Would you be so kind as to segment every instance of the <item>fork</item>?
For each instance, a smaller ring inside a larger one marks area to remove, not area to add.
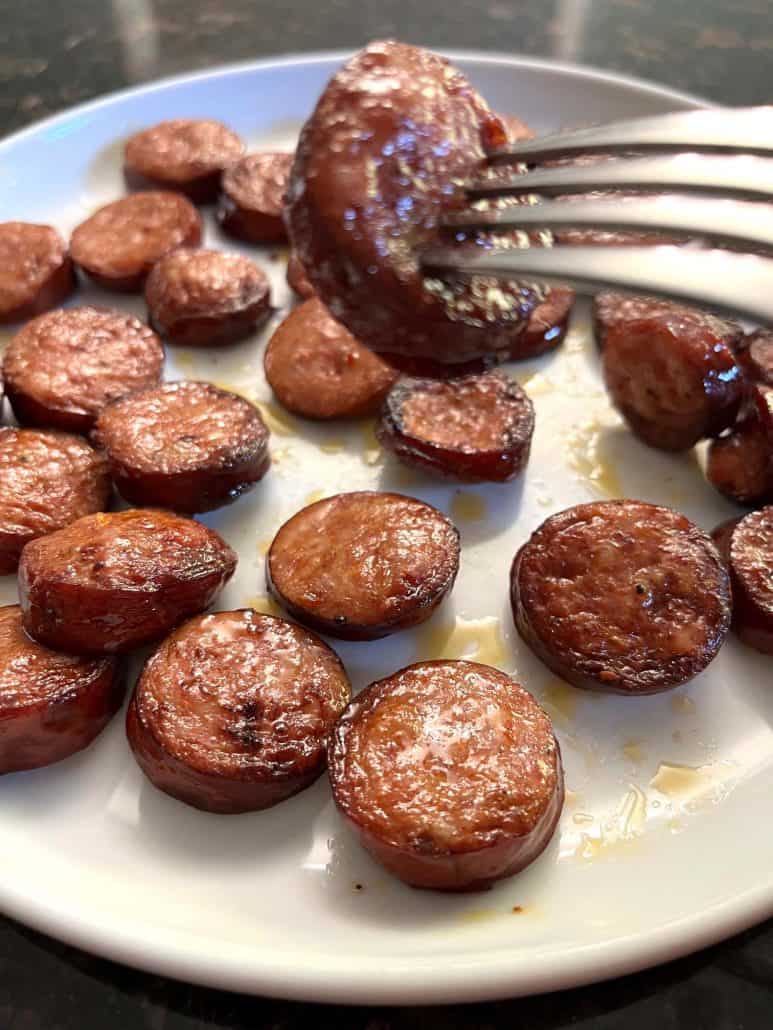
[[[531,277],[547,284],[567,284],[587,295],[607,287],[701,304],[715,310],[773,325],[773,114],[773,106],[741,109],[722,108],[674,113],[555,134],[494,149],[487,156],[492,167],[592,154],[610,155],[613,159],[588,165],[550,167],[475,180],[465,184],[471,207],[444,215],[440,223],[444,229],[458,233],[481,229],[489,233],[517,230],[585,228],[658,232],[706,240],[710,249],[668,245],[645,246],[531,246],[472,251],[449,247],[434,248],[422,255],[423,272],[429,277],[484,275],[526,281]],[[659,196],[577,199],[570,194],[618,191],[632,194],[657,191]],[[521,197],[528,202],[492,209],[486,201],[502,197]],[[569,198],[537,202],[539,196]],[[711,249],[719,245],[735,250]]]

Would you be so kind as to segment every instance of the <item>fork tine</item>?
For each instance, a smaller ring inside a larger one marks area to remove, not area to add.
[[[683,154],[609,161],[592,165],[548,168],[513,175],[506,179],[482,179],[466,184],[467,193],[472,198],[484,198],[514,194],[538,194],[552,196],[612,189],[719,194],[746,200],[773,200],[773,164],[768,160],[746,155],[723,157]]]
[[[489,157],[493,163],[533,162],[539,159],[565,157],[585,153],[615,153],[621,151],[690,151],[722,153],[743,152],[764,156],[773,154],[773,106],[745,108],[716,108],[667,114],[569,131],[511,144],[506,147],[491,151]]]
[[[499,232],[516,229],[594,228],[616,231],[659,231],[689,237],[700,237],[715,245],[719,244],[754,251],[773,251],[773,205],[742,203],[731,200],[711,200],[694,197],[677,197],[665,195],[647,199],[632,198],[565,201],[548,201],[533,205],[520,205],[494,210],[468,210],[446,214],[440,223],[446,228],[465,229],[483,229]]]
[[[440,248],[424,254],[422,260],[423,271],[428,278],[485,275],[525,282],[544,282],[550,284],[568,284],[581,293],[591,295],[604,288],[661,296],[701,305],[736,316],[747,317],[763,325],[773,325],[773,259],[716,250],[692,250],[671,246],[641,247],[606,247],[566,246],[554,248],[531,247],[521,250],[498,250],[472,253],[451,248]]]

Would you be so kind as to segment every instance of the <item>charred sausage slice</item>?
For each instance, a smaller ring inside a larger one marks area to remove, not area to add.
[[[425,621],[451,589],[458,570],[460,549],[458,531],[441,512],[420,500],[398,494],[363,491],[336,495],[303,508],[278,530],[267,555],[267,581],[272,594],[289,613],[311,627],[335,637],[356,640],[376,639]]]
[[[713,660],[726,636],[731,612],[729,578],[712,540],[684,516],[672,510],[638,501],[624,500],[582,504],[550,517],[536,530],[515,557],[511,572],[511,599],[516,626],[523,639],[548,667],[575,686],[635,696],[663,691],[692,679]]]
[[[720,525],[712,535],[729,567],[733,602],[732,626],[739,638],[753,648],[767,654],[773,654],[773,505]]]
[[[192,520],[161,511],[131,510],[117,513],[90,515],[25,546],[19,568],[19,589],[25,629],[42,644],[74,654],[105,654],[125,652],[164,635],[186,618],[207,608],[234,572],[238,557],[216,532]]]
[[[708,480],[724,495],[739,504],[748,506],[769,503],[773,498],[773,387],[747,382],[747,397],[742,410],[741,416],[731,432],[711,442],[708,450],[706,472]]]
[[[20,423],[85,433],[91,430],[99,412],[106,404],[130,392],[156,384],[161,378],[164,356],[161,340],[146,324],[125,313],[99,308],[83,307],[49,312],[31,321],[13,337],[5,353],[2,366],[6,394]]]
[[[131,504],[156,506],[188,514],[211,510],[233,502],[262,478],[269,466],[268,431],[256,407],[241,397],[204,382],[185,381],[165,383],[155,388],[133,394],[110,405],[101,412],[94,437],[106,451],[112,476],[121,495]]]
[[[613,402],[635,433],[650,446],[668,450],[687,450],[702,438],[717,435],[735,422],[744,394],[744,379],[731,349],[740,331],[734,324],[705,313],[685,308],[678,312],[642,313],[613,325],[606,334],[602,357],[605,382]]]
[[[551,839],[563,806],[564,788],[560,751],[547,715],[523,687],[499,670],[469,661],[436,661],[415,664],[369,686],[349,704],[330,738],[329,772],[336,805],[366,848],[387,870],[413,886],[455,891],[479,890],[489,887],[495,880],[517,873],[539,856]]]
[[[76,284],[74,270],[64,242],[51,226],[13,221],[0,224],[0,324],[25,320],[59,305],[73,292]]]
[[[106,459],[79,437],[59,432],[9,428],[1,428],[0,433],[0,575],[16,571],[23,546],[31,540],[56,530],[88,514],[105,510],[112,490]]]
[[[593,324],[595,337],[599,348],[603,350],[608,333],[613,329],[625,328],[628,324],[643,319],[673,316],[699,322],[705,317],[705,312],[678,302],[665,299],[639,295],[624,294],[613,291],[601,291],[593,298]],[[723,326],[722,335],[736,352],[744,339],[743,332],[740,326],[725,319],[719,319],[713,316]]]
[[[191,346],[220,345],[234,342],[251,333],[270,314],[270,286],[265,272],[248,257],[211,250],[178,249],[159,260],[146,279],[145,292],[151,323],[158,332],[171,342]]]
[[[264,243],[284,242],[287,237],[282,215],[285,195],[294,155],[287,153],[257,153],[245,156],[230,166],[223,174],[217,213],[218,220],[225,231],[235,237],[249,242]]]
[[[194,617],[165,640],[145,665],[127,713],[127,735],[138,764],[157,788],[196,808],[219,813],[240,813],[269,807],[308,787],[325,769],[327,736],[351,695],[349,681],[338,656],[315,634],[288,622],[247,609]]]
[[[489,372],[482,375],[444,381],[428,379],[403,380],[393,387],[385,401],[377,428],[378,440],[401,460],[441,476],[468,482],[495,481],[502,482],[513,478],[523,470],[528,460],[534,426],[534,410],[531,401],[516,381],[499,372]]]
[[[377,355],[361,344],[335,319],[318,298],[312,298],[292,310],[273,334],[264,355],[264,367],[267,380],[281,404],[290,411],[305,417],[322,420],[355,417],[376,412],[397,377],[397,372]]]
[[[125,681],[114,658],[90,659],[57,653],[35,642],[23,631],[19,605],[0,607],[0,774],[42,767],[64,759],[88,746],[102,730],[121,705]]]
[[[758,330],[739,341],[736,350],[736,358],[747,376],[753,381],[773,387],[773,330]]]
[[[202,235],[202,221],[196,209],[183,195],[167,192],[146,192],[131,195],[103,206],[74,230],[71,240],[71,255],[76,264],[98,284],[108,289],[124,292],[140,292],[151,267],[165,255],[178,247],[199,245]]]
[[[217,195],[222,171],[242,156],[245,147],[238,135],[218,121],[198,119],[175,119],[162,122],[135,134],[128,139],[125,146],[124,165],[127,182],[131,188],[140,189],[156,188],[175,190],[185,194],[195,203],[201,204],[213,202]]]

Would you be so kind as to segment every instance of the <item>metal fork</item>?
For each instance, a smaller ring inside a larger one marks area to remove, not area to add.
[[[471,208],[446,215],[440,223],[448,230],[500,232],[515,230],[593,228],[605,230],[661,231],[753,253],[671,246],[568,246],[462,250],[451,247],[434,249],[421,257],[424,271],[429,277],[487,275],[510,279],[568,284],[588,295],[606,287],[673,298],[773,325],[773,114],[773,106],[742,109],[711,109],[670,114],[563,133],[518,143],[489,153],[490,164],[497,166],[589,154],[612,155],[615,159],[589,165],[552,167],[485,178],[466,184]],[[535,197],[616,191],[666,194],[646,199],[637,197],[535,201]],[[495,208],[479,202],[502,196],[528,198],[529,202]],[[656,155],[626,157],[631,153]]]

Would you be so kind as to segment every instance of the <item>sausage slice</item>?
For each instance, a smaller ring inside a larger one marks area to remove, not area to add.
[[[547,847],[556,827],[564,801],[564,781],[559,747],[547,715],[521,685],[499,670],[470,661],[434,661],[415,664],[370,685],[350,703],[333,731],[329,751],[329,773],[336,805],[368,851],[392,873],[412,886],[454,891],[480,890],[527,867]]]
[[[691,320],[699,321],[704,318],[705,312],[678,302],[662,298],[620,293],[613,291],[600,291],[593,299],[592,313],[594,333],[598,347],[603,351],[608,333],[613,329],[625,328],[625,326],[640,319],[683,316]],[[725,319],[715,319],[723,324],[723,335],[731,346],[737,351],[744,337],[740,326]]]
[[[79,437],[59,432],[9,428],[1,428],[0,433],[0,575],[16,571],[23,546],[31,540],[56,530],[88,514],[105,510],[112,490],[106,459]]]
[[[155,188],[175,190],[184,194],[195,203],[202,204],[213,202],[217,196],[222,170],[241,157],[244,151],[244,146],[239,136],[222,123],[213,120],[193,119],[176,119],[165,121],[134,134],[126,141],[124,159],[125,175],[130,188],[141,189]]]
[[[232,236],[249,242],[264,243],[284,242],[287,237],[282,215],[286,190],[293,161],[293,155],[289,153],[256,153],[245,156],[230,166],[223,174],[217,213],[217,217],[223,229]]]
[[[736,357],[746,375],[753,381],[773,387],[773,330],[759,330],[741,339],[736,348]]]
[[[303,508],[279,529],[267,554],[267,583],[276,600],[294,617],[313,628],[342,639],[359,640],[375,639],[426,621],[450,590],[458,572],[460,548],[458,531],[442,512],[419,500],[398,494],[362,491],[335,495]]]
[[[729,629],[731,611],[729,577],[710,538],[680,513],[641,501],[621,500],[579,505],[547,518],[516,555],[511,572],[511,600],[516,627],[526,643],[549,668],[575,686],[635,696],[664,691],[692,679],[714,659]]]
[[[34,638],[50,647],[76,654],[107,654],[126,651],[163,636],[184,619],[207,608],[233,574],[238,558],[216,532],[192,520],[158,510],[132,510],[87,516],[58,531],[27,544],[19,565],[19,589],[24,627]]]
[[[296,295],[302,299],[308,299],[316,295],[316,291],[309,281],[302,263],[295,253],[291,253],[287,266],[286,277],[287,283]]]
[[[730,433],[710,442],[707,457],[706,476],[714,487],[730,499],[741,505],[765,504],[773,500],[773,388],[759,384],[747,383],[747,398],[738,421]]]
[[[445,381],[426,379],[403,380],[397,383],[386,398],[376,430],[379,441],[402,461],[444,477],[470,482],[494,481],[501,482],[512,479],[522,471],[528,460],[534,426],[534,408],[529,398],[516,381],[499,372],[489,372],[480,375]]]
[[[603,374],[612,401],[637,435],[650,446],[673,451],[687,449],[703,438],[717,435],[735,422],[744,395],[744,380],[731,348],[741,332],[735,324],[700,311],[686,308],[676,312],[642,313],[613,325],[607,332],[603,349]]]
[[[243,398],[204,382],[167,382],[155,388],[130,395],[104,408],[97,422],[95,437],[107,453],[111,474],[120,493],[131,504],[161,507],[184,513],[208,511],[233,502],[250,489],[264,476],[269,466],[268,431],[256,407]]]
[[[116,660],[111,658],[90,659],[57,653],[36,643],[23,630],[19,605],[0,607],[0,774],[42,767],[61,760],[87,747],[103,729],[121,705],[124,691],[124,680]]]
[[[337,655],[315,634],[286,621],[248,609],[198,616],[188,621],[163,642],[144,667],[127,713],[127,737],[138,763],[155,787],[196,808],[219,813],[239,813],[270,807],[309,786],[325,770],[327,737],[351,695],[349,680]]]
[[[57,232],[49,226],[13,221],[0,223],[0,324],[22,321],[59,305],[74,291],[76,283],[73,265],[68,255],[66,245]]]
[[[732,626],[739,638],[753,648],[767,654],[773,654],[773,505],[722,524],[711,534],[729,567],[733,602]]]
[[[140,292],[151,267],[166,254],[181,246],[198,246],[202,237],[202,221],[195,207],[184,196],[169,192],[145,192],[127,196],[102,207],[74,230],[71,240],[71,255],[76,264],[98,284],[108,289],[124,292]]]
[[[161,378],[164,356],[161,341],[147,325],[130,315],[109,309],[82,307],[49,312],[31,321],[13,337],[6,350],[2,367],[6,394],[20,423],[86,433],[90,431],[100,410],[108,403],[130,392],[156,384]]]
[[[292,310],[275,331],[264,353],[264,368],[267,380],[281,404],[288,410],[305,417],[322,420],[355,417],[376,412],[388,391],[397,378],[397,372],[377,355],[362,345],[335,319],[318,298],[312,298]]]
[[[250,334],[270,314],[270,287],[267,275],[248,257],[211,250],[178,249],[159,260],[146,279],[145,292],[151,323],[170,342],[192,346],[232,343]]]
[[[525,122],[515,115],[499,113],[498,116],[504,125],[508,141],[513,142],[520,140],[526,140],[534,138],[536,135],[535,131]]]

